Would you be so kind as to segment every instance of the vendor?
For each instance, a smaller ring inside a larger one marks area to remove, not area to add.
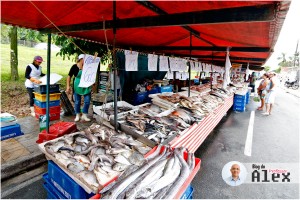
[[[29,95],[30,108],[32,117],[35,117],[34,106],[34,94],[33,92],[35,87],[39,87],[37,86],[42,82],[38,79],[41,77],[45,75],[45,74],[42,73],[42,67],[40,66],[43,61],[43,58],[40,56],[36,56],[33,58],[33,62],[26,67],[25,74],[26,81],[25,82],[25,86]]]
[[[74,121],[76,122],[80,120],[80,111],[81,101],[82,95],[84,98],[84,105],[82,111],[82,115],[81,119],[85,121],[91,121],[87,116],[90,104],[91,98],[91,86],[86,88],[79,87],[80,80],[81,78],[84,61],[84,54],[80,54],[77,59],[77,63],[72,66],[69,72],[67,79],[67,85],[66,92],[69,93],[70,91],[70,84],[72,76],[74,76],[75,77],[74,82],[74,93],[75,105],[75,109],[76,117]]]

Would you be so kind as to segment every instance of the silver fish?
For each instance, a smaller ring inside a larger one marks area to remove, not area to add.
[[[137,170],[131,174],[127,176],[128,177],[124,179],[115,185],[114,186],[114,187],[103,196],[103,198],[110,199],[116,199],[122,191],[124,191],[126,187],[132,183],[132,181],[133,181],[142,174],[150,167],[154,164],[162,157],[163,157],[166,151],[166,149],[164,149],[164,152],[156,157],[147,162]],[[159,148],[158,148],[159,150],[161,149]],[[154,154],[156,152],[155,150]]]
[[[120,154],[118,154],[114,159],[115,161],[126,165],[131,165],[130,161],[126,158]]]
[[[98,190],[99,184],[98,182],[95,174],[89,171],[82,171],[78,173],[78,176],[82,178],[86,183],[90,185],[96,190]]]
[[[121,163],[115,163],[112,167],[113,170],[116,171],[122,172],[123,171],[129,166]]]
[[[136,151],[134,151],[128,159],[130,163],[136,165],[141,166],[145,160],[144,156],[138,152]]]
[[[83,165],[78,162],[71,162],[73,163],[69,163],[67,166],[67,168],[71,171],[75,173],[78,173],[84,170],[85,169]]]
[[[150,151],[152,149],[150,147],[146,146],[133,146],[133,148],[139,152],[144,155]]]

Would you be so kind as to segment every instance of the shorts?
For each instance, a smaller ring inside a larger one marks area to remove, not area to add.
[[[261,99],[264,99],[265,98],[267,94],[266,90],[262,90],[264,91],[261,91],[259,96],[260,96]]]
[[[266,94],[265,101],[266,104],[274,104],[275,100],[275,92],[274,91],[270,91],[270,92]]]

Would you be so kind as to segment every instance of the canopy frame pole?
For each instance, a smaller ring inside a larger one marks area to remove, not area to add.
[[[47,52],[47,74],[46,91],[46,130],[48,134],[49,132],[49,114],[50,116],[49,107],[49,103],[50,99],[49,94],[50,76],[50,65],[51,61],[50,63],[51,55],[51,33],[48,33],[48,37]]]
[[[211,87],[210,87],[212,91],[212,85],[213,73],[214,73],[213,70],[213,58],[214,60],[213,54],[213,50],[212,52],[212,56],[211,59],[212,57],[211,66],[211,76],[210,85]]]
[[[116,19],[116,0],[114,0],[113,3],[113,36],[114,34],[113,43],[113,62],[114,76],[113,74],[114,80],[114,114],[114,127],[116,131],[118,130],[117,107],[117,86],[116,88],[117,82],[116,78],[117,76],[117,70],[116,53]]]
[[[191,62],[192,48],[192,34],[190,31],[190,56],[189,69],[188,70],[189,74],[188,89],[188,97],[190,97],[190,93],[191,79]]]

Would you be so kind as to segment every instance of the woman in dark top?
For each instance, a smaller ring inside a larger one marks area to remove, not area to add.
[[[42,73],[42,67],[40,66],[43,61],[43,58],[40,56],[35,56],[32,63],[27,66],[25,72],[25,77],[26,79],[25,84],[27,91],[29,95],[30,105],[31,114],[34,118],[35,116],[34,107],[34,94],[33,92],[35,87],[39,87],[37,86],[42,82],[38,79],[41,77],[45,75],[45,74]]]
[[[75,77],[73,83],[74,90],[75,108],[76,117],[74,121],[78,122],[80,118],[80,114],[81,98],[83,95],[84,99],[84,105],[82,111],[83,113],[81,119],[86,121],[90,121],[90,120],[87,116],[91,98],[91,87],[85,88],[79,87],[79,84],[82,72],[83,65],[84,59],[84,54],[80,54],[77,60],[77,63],[72,66],[69,72],[67,79],[67,85],[66,92],[70,94],[70,85],[71,79],[73,76]]]

